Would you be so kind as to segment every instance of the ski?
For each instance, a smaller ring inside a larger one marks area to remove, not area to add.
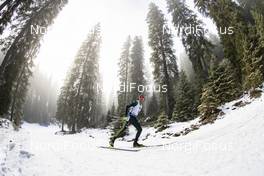
[[[148,148],[157,147],[161,147],[165,145],[160,144],[162,145],[145,145],[138,148]]]
[[[121,148],[116,147],[104,146],[98,146],[98,148],[100,148],[112,150],[126,151],[131,152],[137,152],[141,150],[137,149],[133,149]]]

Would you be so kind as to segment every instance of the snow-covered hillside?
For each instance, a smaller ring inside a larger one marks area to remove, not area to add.
[[[107,176],[185,176],[225,176],[229,175],[236,176],[264,176],[264,107],[264,94],[261,97],[252,101],[246,95],[243,99],[229,103],[222,107],[225,115],[214,122],[216,123],[201,126],[199,130],[192,131],[187,135],[182,135],[178,137],[171,135],[181,131],[193,124],[198,124],[198,119],[188,123],[180,123],[172,124],[170,128],[161,133],[155,133],[154,128],[145,128],[141,137],[141,143],[148,145],[161,144],[171,144],[161,147],[143,148],[138,152],[129,152],[110,150],[98,148],[101,145],[108,145],[109,132],[106,130],[86,130],[79,134],[69,135],[53,135],[59,128],[55,126],[44,127],[34,124],[29,124],[25,123],[19,132],[13,131],[11,127],[0,128],[0,176],[7,176],[15,175],[32,176]],[[115,145],[118,147],[130,148],[133,143],[129,142],[133,137],[133,130],[131,126],[131,134],[123,140],[118,140]],[[246,102],[253,101],[244,107],[233,107],[234,103],[241,101]]]

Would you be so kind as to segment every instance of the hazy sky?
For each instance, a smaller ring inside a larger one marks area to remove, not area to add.
[[[61,85],[70,66],[82,42],[86,37],[88,33],[95,24],[99,22],[101,23],[102,31],[102,44],[100,58],[100,67],[103,77],[104,87],[104,91],[106,95],[110,94],[117,80],[117,64],[120,54],[122,46],[128,35],[134,36],[137,35],[142,35],[145,45],[145,56],[148,61],[150,50],[147,44],[148,40],[146,17],[148,10],[148,6],[151,1],[155,3],[167,14],[165,0],[69,0],[68,4],[59,15],[56,19],[54,25],[52,25],[44,39],[37,60],[40,65],[40,68],[47,74],[52,74],[55,81]],[[177,56],[183,51],[180,41],[175,41],[175,48]],[[213,25],[210,21],[206,20],[207,24],[213,29]],[[170,15],[166,17],[170,19]],[[192,5],[189,0],[191,7]]]

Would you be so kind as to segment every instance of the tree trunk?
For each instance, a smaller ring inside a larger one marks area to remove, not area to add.
[[[75,113],[75,118],[74,116],[75,120],[74,119],[75,123],[77,120],[77,126],[78,128],[79,117],[80,119],[79,114],[80,104],[81,100],[80,97],[80,93],[83,82],[85,72],[84,71],[88,61],[87,57],[88,58],[89,58],[88,55],[90,54],[91,50],[91,46],[90,46],[88,51],[87,54],[87,55],[82,67],[82,74],[80,79],[80,83],[78,89],[76,98],[77,102],[76,101],[76,106],[75,110],[76,108],[74,115]]]
[[[164,52],[164,48],[163,41],[162,38],[160,41],[162,53],[162,60],[165,78],[165,82],[167,86],[166,99],[165,103],[166,111],[167,114],[169,119],[173,118],[172,117],[174,102],[173,95],[171,90],[170,77],[169,77],[167,65],[166,60],[166,56]]]
[[[71,131],[72,133],[76,133],[75,124],[76,126],[75,118],[74,121],[72,125],[72,130]]]
[[[17,94],[21,81],[21,79],[24,73],[25,67],[25,63],[23,67],[23,68],[17,80],[17,82],[14,94],[13,93],[13,98],[12,102],[11,111],[10,121],[14,120],[13,119],[15,108],[15,103],[17,98]]]
[[[64,123],[65,119],[63,117],[62,120],[62,127],[61,131],[64,132]]]

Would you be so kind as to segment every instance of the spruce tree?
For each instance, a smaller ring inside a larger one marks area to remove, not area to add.
[[[47,12],[51,8],[53,12],[56,9],[60,11],[60,9],[69,1],[67,0],[53,0],[56,5],[52,7],[53,8],[49,7],[47,7],[48,3],[53,1],[47,0],[5,0],[1,5],[0,9],[2,9],[0,15],[0,33],[1,35],[4,31],[8,34],[4,38],[0,38],[0,42],[2,47],[1,50],[5,52],[11,46],[15,39],[27,24],[41,9],[46,8]],[[32,26],[35,30],[37,27],[37,25],[33,25]],[[44,27],[45,29],[45,26],[41,26],[42,24],[43,23],[39,23],[40,27]],[[10,34],[9,29],[13,29],[11,33]]]
[[[154,66],[154,71],[153,73],[155,81],[158,85],[167,85],[167,89],[166,93],[160,93],[162,103],[161,104],[161,109],[166,112],[167,116],[171,119],[174,106],[175,103],[173,91],[173,87],[178,77],[178,69],[176,61],[176,56],[174,55],[172,35],[170,31],[163,13],[154,3],[150,3],[149,10],[147,17],[147,21],[149,30],[149,44],[152,49],[151,58],[151,62]]]
[[[107,112],[106,118],[105,127],[109,126],[112,120],[111,112],[109,109]]]
[[[264,52],[264,48],[258,42],[256,43],[253,41],[250,43],[245,40],[244,45],[244,55],[242,59],[242,61],[244,64],[243,71],[245,76],[244,79],[244,83],[243,85],[245,90],[255,89],[256,88],[262,84],[264,79],[263,76],[263,68]]]
[[[74,79],[72,69],[71,72],[68,72],[65,81],[64,79],[64,84],[61,88],[60,93],[57,100],[57,104],[56,119],[60,121],[61,123],[61,131],[64,131],[64,126],[67,125],[69,129],[71,129],[73,125],[74,113],[75,97],[75,90],[72,85]]]
[[[244,90],[253,90],[262,84],[263,80],[264,70],[264,45],[263,45],[264,19],[263,11],[260,10],[264,8],[264,6],[259,2],[253,2],[251,3],[259,6],[257,7],[252,5],[252,7],[247,7],[251,9],[250,13],[252,17],[253,21],[253,24],[249,24],[248,27],[249,31],[247,35],[245,33],[244,36],[242,45],[243,47],[243,56],[241,60],[243,65],[242,69],[243,77],[243,84]]]
[[[67,113],[67,108],[69,108],[67,104],[68,102],[68,98],[67,100],[68,93],[66,88],[62,86],[60,94],[57,101],[57,110],[56,115],[57,121],[58,119],[61,123],[61,130],[62,132],[66,131],[64,129],[65,122],[69,121],[67,119],[68,114]]]
[[[172,14],[172,21],[176,29],[177,29],[178,35],[181,39],[189,58],[192,64],[194,72],[195,73],[194,78],[193,85],[195,85],[195,109],[197,109],[197,107],[200,103],[199,101],[201,94],[203,85],[205,84],[208,77],[208,73],[211,63],[215,58],[213,51],[213,44],[206,38],[205,34],[206,32],[204,28],[204,24],[192,10],[190,10],[183,0],[167,0],[168,7],[168,11]]]
[[[191,10],[187,6],[183,0],[167,0],[168,9],[172,16],[172,21],[174,25],[178,31],[178,36],[182,37],[182,42],[185,48],[190,60],[192,63],[195,72],[200,82],[204,82],[207,79],[208,75],[209,64],[213,56],[212,50],[213,46],[208,40],[205,36],[204,23],[198,19],[197,15]]]
[[[111,132],[111,137],[115,136],[122,128],[125,124],[126,122],[126,118],[128,117],[121,117],[118,115],[117,114],[115,105],[113,102],[111,109],[109,111],[108,124],[110,128]],[[128,134],[128,129],[126,129],[122,135],[121,133],[121,137],[126,136],[124,135]]]
[[[29,83],[29,77],[31,77],[32,73],[31,68],[33,64],[33,61],[31,60],[30,59],[29,63],[24,64],[22,69],[20,73],[19,72],[19,77],[16,79],[15,84],[12,91],[12,95],[10,111],[10,120],[13,121],[14,121],[15,125],[19,127],[21,123],[22,118],[24,113],[24,108],[23,108],[25,101]]]
[[[198,108],[202,120],[208,122],[214,121],[220,111],[217,107],[225,103],[233,100],[237,98],[238,98],[241,93],[241,91],[236,85],[236,75],[233,67],[229,60],[225,59],[219,65],[212,69],[211,73],[210,74],[208,82],[204,87],[201,99],[201,103],[199,107]]]
[[[40,41],[43,35],[42,33],[34,34],[31,33],[31,25],[36,26],[38,25],[44,27],[48,27],[52,23],[54,19],[60,11],[64,4],[67,3],[67,0],[50,0],[45,2],[43,6],[36,12],[31,14],[29,19],[25,23],[19,33],[15,38],[10,46],[7,51],[4,59],[0,67],[0,115],[8,113],[10,106],[11,100],[12,90],[16,90],[14,88],[16,80],[19,78],[19,74],[23,71],[24,65],[30,63],[32,59],[34,59],[38,51],[40,45]]]
[[[130,58],[131,62],[129,66],[129,82],[133,84],[137,88],[131,89],[131,91],[129,93],[129,98],[127,98],[131,101],[129,102],[137,100],[139,95],[143,94],[145,95],[146,94],[146,90],[145,90],[147,82],[146,80],[146,76],[144,60],[144,51],[142,37],[138,36],[135,36],[133,42],[132,42]],[[143,121],[145,120],[145,115],[143,111],[142,110],[139,114],[139,118]]]
[[[263,47],[264,45],[264,14],[261,14],[264,12],[262,11],[258,8],[256,7],[255,9],[251,11],[252,13],[252,15],[254,19],[256,30],[257,36],[258,36],[261,43],[260,43]],[[264,7],[263,8],[264,10]]]
[[[105,103],[103,99],[103,81],[102,77],[99,72],[99,60],[98,63],[98,67],[96,70],[96,74],[98,75],[97,80],[97,82],[95,82],[94,93],[95,91],[96,96],[94,99],[93,107],[91,113],[91,119],[89,123],[91,124],[91,127],[100,127],[102,126],[102,122],[105,121],[104,116],[105,118],[105,113],[108,111],[105,111]]]
[[[115,136],[124,126],[126,123],[126,119],[127,117],[114,116],[114,117],[110,125],[111,127],[111,137]],[[128,134],[128,127],[121,135],[120,133],[120,137],[123,137]]]
[[[177,122],[182,122],[194,119],[195,115],[195,107],[194,91],[191,84],[188,80],[187,77],[183,71],[180,73],[179,80],[177,86],[175,95],[175,99],[176,101],[174,110],[173,117]]]
[[[217,87],[216,92],[217,99],[220,100],[220,104],[224,104],[225,103],[233,100],[237,98],[241,95],[241,89],[237,88],[236,83],[236,74],[234,73],[234,69],[230,61],[226,59],[224,59],[220,64],[213,75],[214,85],[218,86]]]
[[[229,59],[235,70],[237,79],[237,87],[241,89],[243,75],[242,72],[243,66],[241,60],[243,57],[243,45],[244,35],[248,35],[249,30],[248,29],[248,22],[244,15],[242,8],[237,5],[234,1],[230,0],[222,0],[218,1],[208,0],[210,1],[204,0],[195,0],[196,5],[201,12],[207,16],[211,17],[215,23],[217,27],[220,38],[224,48],[225,58]],[[232,34],[227,33],[231,26]]]
[[[98,91],[97,83],[100,82],[99,73],[99,65],[98,65],[100,45],[101,44],[100,27],[100,23],[91,30],[86,39],[83,43],[78,52],[71,70],[70,75],[68,80],[65,84],[66,89],[70,88],[65,97],[69,97],[68,106],[68,111],[70,111],[70,117],[68,123],[70,127],[72,132],[76,132],[76,126],[78,131],[79,130],[84,127],[91,127],[98,117],[98,111],[100,111],[100,104],[98,98],[100,99],[101,95],[100,91]]]
[[[130,58],[131,40],[130,36],[129,35],[126,41],[123,46],[122,53],[121,51],[121,56],[119,60],[119,73],[118,71],[119,80],[120,84],[125,85],[124,90],[121,90],[117,92],[118,96],[118,106],[117,110],[119,115],[122,116],[125,110],[124,111],[124,106],[126,106],[128,104],[129,100],[128,101],[129,93],[127,87],[129,83],[129,66],[131,61]]]
[[[108,118],[107,123],[108,121],[108,126],[110,127],[111,135],[111,137],[115,136],[122,128],[125,124],[126,122],[126,118],[128,117],[125,117],[119,116],[114,103],[113,103],[111,108],[108,113]],[[121,133],[121,137],[126,136],[124,135],[128,134],[128,129],[126,129],[122,135]]]
[[[255,0],[251,1],[239,0],[239,4],[231,0],[211,1],[199,0],[195,0],[196,4],[201,12],[211,17],[215,22],[218,28],[230,26],[233,27],[234,33],[231,35],[220,35],[221,41],[223,45],[225,53],[225,58],[229,59],[233,66],[236,72],[238,80],[237,85],[243,85],[244,90],[253,89],[257,87],[262,83],[264,71],[263,67],[264,61],[263,57],[264,53],[262,42],[263,40],[263,30],[264,32],[263,23],[263,12],[264,6],[263,1]]]
[[[168,128],[168,124],[169,122],[168,117],[165,113],[161,113],[159,116],[155,125],[155,128],[158,130],[155,132],[159,132],[162,131],[167,128]]]
[[[254,18],[253,20],[252,12],[255,8],[259,9],[259,14],[260,14],[264,15],[264,2],[261,0],[238,0],[239,5],[244,9],[246,17],[250,20],[251,20],[252,25],[254,22]]]
[[[257,57],[262,57],[262,65],[264,64],[264,58],[263,60],[264,54],[264,14],[263,10],[264,8],[264,4],[261,5],[263,6],[259,6],[255,7],[255,9],[251,11],[252,13],[253,18],[255,23],[255,36],[256,36],[255,40],[257,40],[257,45],[258,45],[255,51]],[[264,68],[262,67],[261,72],[262,70],[262,74],[264,74]]]
[[[97,84],[99,80],[99,53],[101,41],[100,30],[100,23],[94,27],[94,29],[90,33],[87,38],[84,44],[79,51],[78,56],[77,54],[78,59],[82,62],[79,68],[77,64],[79,74],[79,78],[75,81],[76,87],[76,102],[75,117],[77,121],[77,128],[79,129],[83,127],[88,127],[92,119],[95,114],[96,106],[96,101],[99,96],[101,96],[97,91]]]
[[[201,103],[198,107],[199,112],[201,116],[201,121],[206,122],[213,122],[216,118],[219,112],[218,105],[219,107],[220,103],[216,96],[215,97],[216,93],[215,88],[211,86],[214,86],[213,82],[208,82],[204,87],[201,98]]]
[[[157,95],[153,92],[152,96],[150,98],[149,104],[148,104],[146,116],[150,117],[150,121],[153,121],[157,120],[159,113],[159,106],[158,102]]]
[[[143,42],[141,37],[137,36],[136,36],[133,41],[132,44],[130,59],[131,58],[130,70],[129,68],[130,75],[129,73],[130,82],[136,85],[137,88],[132,90],[130,93],[130,100],[136,100],[140,94],[144,94],[144,89],[141,93],[142,90],[138,90],[141,89],[142,89],[142,86],[144,86],[143,89],[144,88],[146,84],[145,73],[144,59],[144,55]]]
[[[1,3],[0,8],[1,13],[0,14],[0,34],[2,34],[7,25],[11,23],[12,25],[12,17],[13,19],[15,15],[16,17],[16,19],[20,19],[23,14],[23,20],[26,20],[26,14],[32,14],[32,12],[37,10],[42,7],[43,3],[44,2],[37,2],[37,0],[14,0],[16,1],[10,0],[6,0]]]
[[[110,125],[111,125],[112,122],[116,114],[116,108],[114,103],[112,103],[111,109],[108,110],[106,123],[108,127]]]
[[[72,89],[71,85],[69,84],[70,80],[69,80],[71,75],[70,74],[72,73],[68,72],[64,81],[64,85],[61,87],[59,97],[58,95],[57,103],[57,107],[56,114],[55,116],[57,120],[61,122],[61,131],[64,132],[65,130],[64,126],[67,124],[69,128],[71,125],[69,122],[73,111],[71,106],[73,102],[73,98],[71,93]]]

